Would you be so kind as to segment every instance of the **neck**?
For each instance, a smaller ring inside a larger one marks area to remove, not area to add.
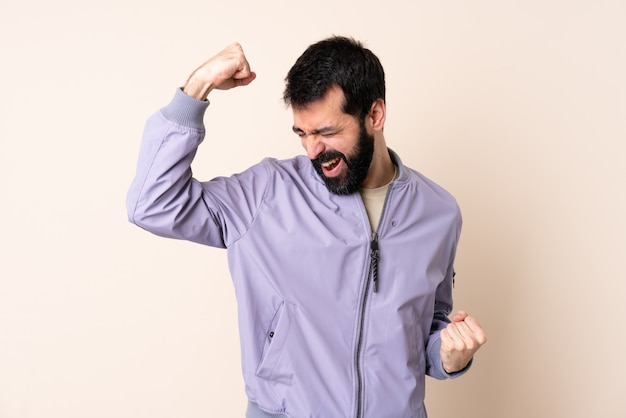
[[[392,181],[395,173],[395,168],[388,151],[384,139],[377,142],[376,143],[375,149],[371,164],[366,178],[361,185],[362,188],[371,189],[381,187]]]

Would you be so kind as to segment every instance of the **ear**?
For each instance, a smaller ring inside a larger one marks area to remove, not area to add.
[[[385,103],[383,99],[378,99],[373,102],[369,113],[366,118],[370,121],[372,128],[376,131],[383,131],[384,125],[386,118],[386,107]]]

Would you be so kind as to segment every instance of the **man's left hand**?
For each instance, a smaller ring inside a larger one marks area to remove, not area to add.
[[[440,353],[444,369],[448,373],[458,372],[466,367],[476,352],[487,340],[486,334],[476,320],[463,311],[460,311],[451,318],[452,322],[444,329],[440,332],[441,342],[441,346]]]

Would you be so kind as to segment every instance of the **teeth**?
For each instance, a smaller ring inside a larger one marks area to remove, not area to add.
[[[340,158],[335,158],[335,159],[320,164],[325,168],[327,168],[335,164],[339,159]]]

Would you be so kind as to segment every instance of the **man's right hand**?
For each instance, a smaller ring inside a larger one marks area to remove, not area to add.
[[[247,85],[256,78],[256,74],[250,70],[250,66],[245,56],[241,45],[237,43],[233,43],[204,63],[192,73],[183,88],[184,93],[199,100],[206,100],[208,93],[214,89],[226,90],[235,87]]]

